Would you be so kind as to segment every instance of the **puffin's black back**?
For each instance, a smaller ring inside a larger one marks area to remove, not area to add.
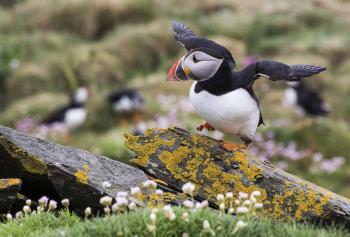
[[[137,90],[131,89],[124,89],[122,90],[114,91],[109,94],[108,96],[108,100],[110,103],[114,103],[119,101],[122,97],[127,97],[132,100],[140,100],[141,103],[145,102],[144,101],[143,97],[139,94]]]

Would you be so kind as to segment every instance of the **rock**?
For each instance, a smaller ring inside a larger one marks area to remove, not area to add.
[[[196,184],[195,199],[207,199],[214,207],[217,202],[216,198],[217,194],[231,192],[237,197],[239,192],[252,193],[255,189],[261,192],[260,200],[264,205],[262,216],[283,220],[311,220],[325,222],[336,222],[350,228],[350,200],[329,191],[293,175],[276,168],[270,163],[249,158],[246,151],[241,149],[231,152],[221,147],[219,141],[196,134],[192,134],[184,130],[176,128],[169,129],[148,129],[143,136],[136,136],[126,135],[126,144],[129,149],[135,152],[137,156],[131,161],[154,178],[166,183],[174,190],[181,190],[182,185],[187,182]]]
[[[118,191],[125,191],[140,184],[148,178],[142,171],[114,160],[78,149],[70,147],[63,146],[37,138],[17,132],[14,130],[0,125],[0,178],[6,178],[13,177],[20,178],[22,182],[20,193],[33,200],[36,200],[42,196],[47,196],[58,201],[64,198],[69,198],[72,206],[79,214],[88,206],[96,210],[100,208],[99,200],[101,196],[106,195],[115,196]]]
[[[5,213],[9,212],[12,206],[16,199],[16,195],[17,195],[21,187],[21,180],[19,179],[14,178],[10,178],[8,179],[0,179],[0,213]]]

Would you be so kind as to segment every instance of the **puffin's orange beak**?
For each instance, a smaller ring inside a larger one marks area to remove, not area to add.
[[[175,81],[186,80],[190,79],[186,76],[189,74],[190,71],[187,67],[185,72],[182,68],[182,61],[184,57],[182,57],[173,64],[168,73],[167,80],[168,81]],[[187,74],[186,72],[187,70]]]

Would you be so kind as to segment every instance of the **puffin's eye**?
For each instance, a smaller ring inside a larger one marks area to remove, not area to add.
[[[192,58],[194,63],[196,63],[200,61],[197,59],[195,55],[194,54]]]

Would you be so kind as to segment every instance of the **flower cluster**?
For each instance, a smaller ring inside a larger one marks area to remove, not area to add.
[[[17,131],[33,135],[33,136],[45,139],[50,139],[57,140],[64,137],[68,134],[68,128],[62,123],[55,123],[48,126],[46,125],[40,125],[38,120],[34,118],[29,117],[25,117],[23,118],[17,122],[15,127]]]
[[[118,192],[114,198],[110,196],[102,196],[99,201],[103,208],[105,215],[111,215],[134,211],[140,208],[150,208],[150,212],[146,224],[145,229],[154,235],[156,234],[157,226],[157,221],[160,215],[168,221],[178,220],[187,223],[191,221],[193,213],[201,211],[209,206],[208,200],[200,201],[195,201],[194,196],[196,189],[195,185],[189,182],[185,183],[182,187],[182,192],[190,197],[181,203],[185,210],[178,214],[174,211],[173,206],[169,205],[164,205],[164,192],[157,188],[157,183],[151,180],[143,182],[142,187],[134,187],[127,191]],[[236,201],[232,192],[217,195],[217,203],[219,207],[221,215],[225,213],[230,214],[236,214],[238,219],[233,232],[237,232],[238,230],[247,226],[250,216],[254,216],[258,210],[262,209],[262,204],[258,202],[258,198],[262,195],[259,191],[253,191],[250,195],[240,192]],[[15,218],[20,218],[27,215],[38,214],[53,211],[57,209],[57,202],[44,196],[38,200],[36,209],[32,211],[32,201],[28,199],[21,212],[16,213]],[[202,223],[202,232],[207,233],[214,236],[216,230],[222,230],[224,226],[215,226],[208,220],[203,218]],[[92,207],[87,207],[84,212],[85,218],[89,218],[92,214]],[[66,198],[61,201],[62,207],[68,210],[70,201]],[[14,218],[10,213],[5,216],[9,222]],[[151,196],[162,201],[154,202]],[[181,236],[189,236],[186,232]],[[154,206],[155,202],[158,205]]]
[[[49,200],[49,198],[45,196],[43,196],[38,200],[36,208],[34,206],[33,208],[33,203],[31,199],[27,199],[24,206],[23,205],[22,211],[20,211],[15,214],[15,218],[20,218],[27,215],[40,214],[44,212],[48,212],[53,211],[57,209],[57,202],[54,200]],[[61,202],[64,207],[68,209],[69,204],[69,200],[64,198]],[[7,220],[11,220],[14,218],[13,217],[9,212],[6,216]]]
[[[249,149],[251,154],[262,160],[273,161],[280,168],[284,170],[288,169],[289,164],[302,161],[308,162],[308,167],[310,167],[310,172],[315,173],[322,173],[320,172],[332,173],[336,172],[345,162],[345,158],[341,157],[334,157],[329,159],[325,159],[321,153],[314,153],[310,150],[299,150],[296,143],[292,141],[286,144],[279,142],[275,141],[275,135],[273,132],[269,132],[264,135],[260,134],[255,135],[253,146]]]

